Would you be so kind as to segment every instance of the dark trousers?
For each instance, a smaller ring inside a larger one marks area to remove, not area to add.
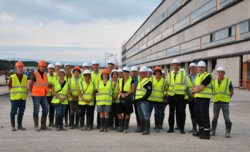
[[[136,121],[138,125],[139,118],[137,104],[137,102],[133,102],[135,103],[132,105],[134,105],[134,109],[136,117]]]
[[[118,103],[112,103],[112,107],[111,105],[112,110],[109,114],[109,126],[112,127],[113,127],[114,123],[116,128],[117,126],[118,128],[118,123],[119,119],[118,121],[117,109]]]
[[[80,105],[81,112],[80,115],[82,117],[86,116],[85,115],[86,112],[87,116],[88,117],[93,117],[93,110],[94,106],[84,105]]]
[[[200,129],[204,129],[204,131],[210,132],[210,126],[209,109],[210,99],[206,98],[195,98],[195,117],[197,122]]]
[[[11,102],[11,110],[10,114],[11,116],[15,116],[17,113],[18,110],[18,115],[24,115],[24,113],[26,105],[26,100],[19,99],[21,100],[13,100],[9,101]]]
[[[55,109],[55,108],[51,103],[53,96],[47,96],[47,99],[49,107],[49,115],[54,115]]]
[[[194,98],[192,101],[188,101],[190,114],[191,118],[191,119],[195,119],[195,111],[194,113],[195,109],[194,111],[195,105]]]
[[[168,120],[170,129],[174,129],[174,120],[175,110],[179,117],[179,128],[182,130],[184,130],[186,114],[185,110],[186,108],[186,102],[184,100],[184,95],[175,95],[173,96],[169,96],[169,118]]]

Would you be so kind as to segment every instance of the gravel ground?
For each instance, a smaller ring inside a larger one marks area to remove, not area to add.
[[[191,128],[191,121],[188,106],[187,109],[187,115],[185,135],[180,134],[178,130],[171,134],[167,134],[168,124],[167,119],[164,120],[163,130],[159,133],[155,133],[153,129],[153,114],[151,118],[151,132],[149,136],[144,136],[138,133],[134,133],[133,131],[136,127],[135,120],[135,114],[132,114],[130,122],[130,127],[127,134],[110,131],[107,133],[100,133],[96,128],[91,131],[70,130],[70,129],[64,132],[57,132],[53,127],[51,131],[45,131],[37,132],[33,131],[33,119],[32,115],[33,109],[33,104],[30,97],[27,98],[26,108],[24,118],[23,125],[28,130],[24,131],[20,131],[12,132],[9,118],[10,106],[9,95],[0,96],[0,109],[1,113],[0,118],[0,151],[69,151],[67,152],[76,151],[144,151],[142,152],[151,151],[228,151],[248,151],[250,147],[249,141],[250,131],[249,127],[250,125],[250,111],[249,113],[250,106],[250,102],[246,101],[234,101],[230,103],[230,116],[233,123],[231,137],[230,139],[224,138],[225,128],[223,116],[221,112],[217,129],[216,136],[211,138],[211,140],[201,140],[196,137],[194,137],[188,132]],[[212,117],[212,108],[213,104],[210,104],[210,120]],[[168,117],[168,106],[166,109],[166,117]]]

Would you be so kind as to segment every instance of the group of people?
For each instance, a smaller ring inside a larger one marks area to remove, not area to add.
[[[192,124],[192,129],[190,132],[201,139],[210,139],[210,135],[215,135],[220,109],[222,109],[225,121],[226,129],[225,137],[230,138],[232,123],[229,117],[229,103],[230,99],[233,95],[233,86],[231,80],[225,77],[225,68],[218,67],[217,72],[218,78],[214,80],[212,75],[206,72],[206,62],[200,61],[197,66],[194,62],[189,65],[190,75],[187,75],[186,71],[180,68],[180,61],[175,58],[172,62],[173,70],[166,74],[158,65],[153,71],[146,66],[142,66],[139,70],[136,66],[130,67],[124,67],[118,70],[114,69],[115,63],[111,61],[108,62],[107,69],[99,71],[99,61],[93,60],[92,65],[93,71],[90,71],[90,65],[86,62],[82,65],[82,70],[77,65],[71,71],[71,65],[66,63],[63,70],[61,63],[51,64],[47,65],[45,61],[41,60],[38,64],[38,70],[33,73],[28,86],[31,93],[34,107],[33,114],[34,125],[35,131],[46,130],[51,130],[51,127],[56,127],[56,131],[66,131],[65,127],[80,129],[81,131],[93,129],[95,107],[97,107],[97,127],[102,132],[108,132],[108,128],[115,131],[127,133],[129,127],[130,115],[135,111],[137,127],[136,132],[145,135],[150,134],[150,117],[154,108],[155,131],[159,133],[163,125],[166,106],[169,105],[169,116],[168,120],[169,128],[167,133],[171,133],[179,129],[181,134],[185,134],[186,106],[188,103]],[[17,70],[16,74],[11,75],[8,87],[10,92],[11,108],[10,118],[12,131],[16,131],[15,122],[15,116],[18,110],[17,120],[18,130],[26,130],[22,125],[22,121],[26,105],[27,89],[27,76],[22,74],[24,65],[20,61],[15,64]],[[210,99],[213,94],[214,117],[212,121],[212,128],[210,128],[209,109]],[[41,124],[39,129],[39,118],[38,116],[40,104],[42,108]],[[46,124],[47,116],[49,112],[49,127]],[[177,125],[175,129],[175,119]],[[48,73],[44,72],[47,68]],[[197,130],[197,123],[199,128]]]

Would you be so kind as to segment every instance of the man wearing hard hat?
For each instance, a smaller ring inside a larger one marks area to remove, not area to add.
[[[17,73],[10,76],[9,85],[8,83],[8,88],[10,92],[11,108],[10,116],[10,120],[12,128],[12,131],[16,131],[15,124],[15,116],[17,113],[18,110],[17,122],[18,126],[17,129],[20,130],[26,130],[26,128],[22,127],[22,122],[25,109],[26,105],[27,89],[27,76],[23,74],[22,75],[24,64],[20,61],[15,64],[15,68],[17,69]]]
[[[52,130],[46,126],[46,123],[48,111],[48,102],[46,96],[49,92],[49,87],[47,75],[45,72],[45,70],[47,66],[46,62],[43,60],[41,60],[38,64],[38,70],[32,74],[29,84],[29,89],[31,93],[34,107],[33,117],[34,123],[35,131],[46,130]],[[39,130],[38,126],[38,118],[39,108],[41,104],[42,109],[41,126]]]
[[[229,117],[229,103],[230,99],[233,95],[234,94],[234,90],[231,79],[225,77],[225,72],[226,72],[224,67],[221,66],[217,68],[217,73],[218,79],[212,82],[213,90],[213,99],[214,105],[213,110],[214,116],[212,122],[212,128],[211,135],[214,136],[216,131],[217,123],[220,111],[221,108],[223,113],[223,114],[225,122],[226,128],[225,138],[230,138],[230,135],[232,124]]]
[[[148,67],[146,66],[142,66],[140,69],[140,78],[141,78],[136,89],[135,101],[137,102],[138,106],[137,108],[140,121],[139,120],[139,125],[135,132],[139,132],[137,133],[143,132],[142,135],[146,135],[150,134],[150,130],[149,132],[150,126],[150,118],[149,103],[148,99],[152,92],[152,83],[147,77]]]
[[[114,61],[110,61],[112,60],[108,61],[107,66],[107,67],[109,74],[109,80],[111,81],[112,80],[111,73],[112,69],[113,70],[115,65]]]
[[[136,89],[140,80],[140,77],[138,75],[138,68],[136,66],[132,66],[131,68],[132,78],[135,82],[135,90],[133,94],[133,95],[135,99]],[[134,101],[134,107],[136,116],[137,128],[139,125],[139,117],[137,107],[137,103],[138,102]]]
[[[62,66],[61,62],[56,62],[55,65],[55,74],[58,75],[58,71],[62,68]]]
[[[198,71],[199,73],[196,78],[194,82],[194,87],[193,85],[192,93],[194,94],[195,102],[195,117],[199,127],[199,131],[195,133],[193,133],[193,135],[198,137],[201,139],[210,139],[210,129],[209,110],[209,105],[212,93],[212,82],[213,76],[209,73],[206,72],[206,63],[203,61],[199,61],[198,64]]]
[[[172,64],[174,70],[169,73],[168,74],[168,78],[169,88],[168,92],[169,104],[169,127],[170,127],[167,133],[171,133],[174,132],[174,120],[175,110],[176,108],[176,113],[178,113],[178,119],[176,120],[178,123],[180,131],[181,134],[185,134],[184,130],[186,115],[185,111],[186,105],[186,104],[184,101],[184,97],[186,93],[187,85],[187,79],[186,72],[182,70],[180,70],[180,61],[177,59],[173,59]]]
[[[89,70],[90,68],[89,63],[88,62],[84,62],[82,66],[82,71],[83,71],[81,77],[84,81],[84,73],[83,73],[85,70]]]

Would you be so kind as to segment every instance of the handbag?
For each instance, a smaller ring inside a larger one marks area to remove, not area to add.
[[[62,90],[66,83],[66,81],[64,81],[62,85],[60,90],[55,93],[58,93]],[[60,100],[59,103],[52,103],[52,106],[57,107],[60,105]]]
[[[124,98],[120,97],[120,102],[122,102],[125,107],[131,106],[133,102],[133,95],[131,94],[129,95]],[[123,91],[120,93],[128,93],[124,91]]]

